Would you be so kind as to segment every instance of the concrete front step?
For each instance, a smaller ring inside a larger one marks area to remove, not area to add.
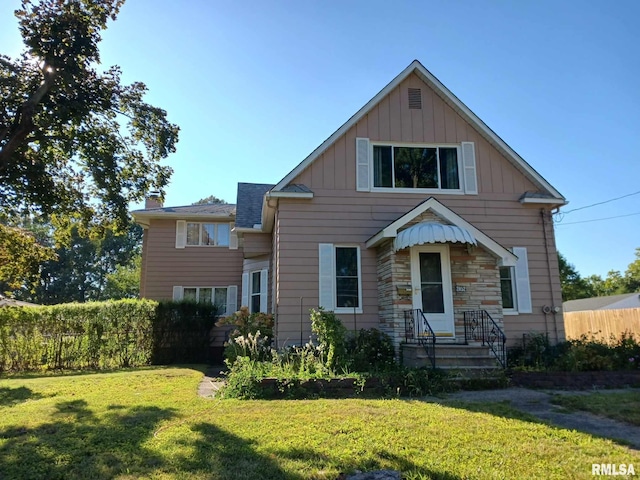
[[[499,364],[490,350],[488,346],[474,345],[440,344],[436,344],[435,349],[436,367],[444,369],[494,369],[499,368]],[[418,344],[406,344],[402,346],[403,364],[410,367],[415,367],[432,366],[423,346]]]

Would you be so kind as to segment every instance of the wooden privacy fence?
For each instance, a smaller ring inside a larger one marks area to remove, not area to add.
[[[633,308],[629,309],[600,310],[569,312],[563,313],[566,337],[568,340],[577,339],[584,334],[590,337],[592,335],[606,342],[610,341],[612,336],[619,340],[622,333],[626,331],[633,333],[636,339],[640,339],[640,308]]]

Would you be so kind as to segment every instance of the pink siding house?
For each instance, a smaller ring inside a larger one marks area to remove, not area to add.
[[[223,302],[228,312],[240,304],[275,314],[277,346],[306,342],[311,334],[308,311],[319,306],[338,313],[347,329],[378,328],[391,336],[407,364],[420,364],[437,361],[438,366],[483,367],[504,362],[504,344],[517,344],[530,332],[546,333],[552,342],[564,340],[560,284],[551,212],[567,203],[564,197],[417,61],[413,62],[277,184],[238,184],[237,206],[159,207],[132,212],[145,229],[141,295],[150,298],[186,298]]]

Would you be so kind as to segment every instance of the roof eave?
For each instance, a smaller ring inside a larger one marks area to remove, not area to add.
[[[291,192],[275,191],[271,191],[266,193],[267,198],[291,198],[308,199],[312,199],[314,196],[313,192]]]
[[[522,198],[519,200],[521,204],[538,204],[553,205],[557,207],[561,207],[566,205],[570,203],[563,198]]]

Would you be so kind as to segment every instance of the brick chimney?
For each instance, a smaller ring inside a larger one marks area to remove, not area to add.
[[[159,192],[153,191],[148,194],[145,198],[145,209],[162,208],[163,204]]]

